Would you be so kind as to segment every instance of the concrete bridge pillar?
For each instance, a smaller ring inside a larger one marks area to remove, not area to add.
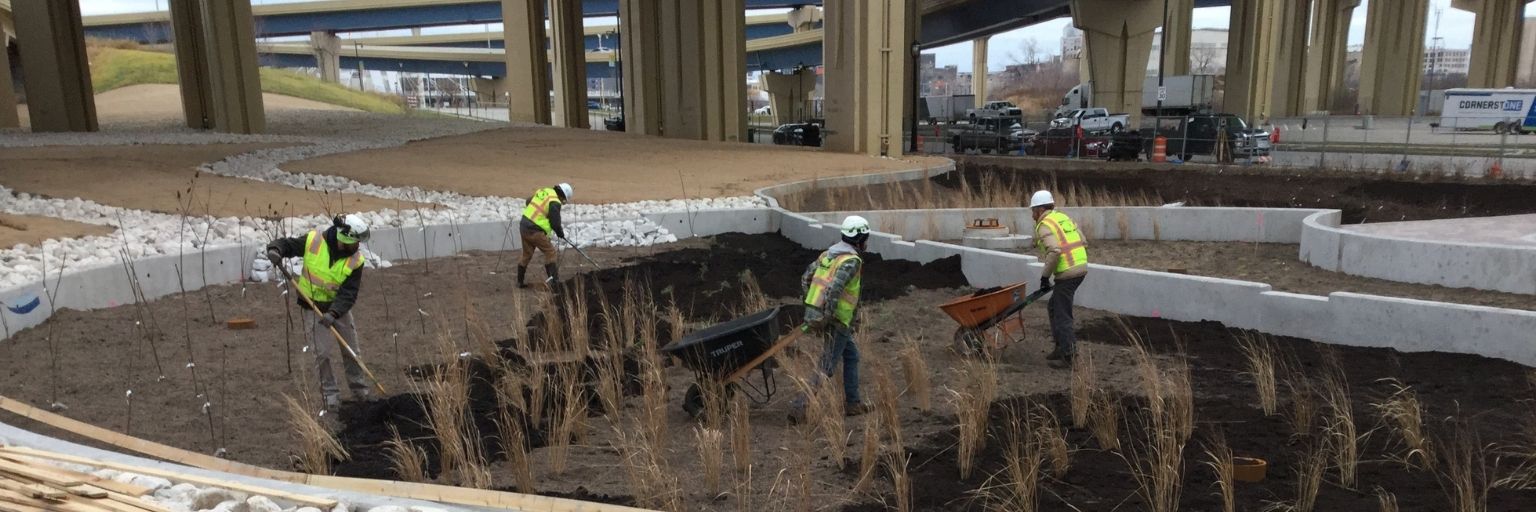
[[[1516,78],[1526,3],[1531,0],[1456,0],[1452,2],[1453,8],[1473,12],[1476,16],[1467,82],[1468,87],[1498,88],[1514,85]]]
[[[206,61],[208,95],[212,100],[212,128],[221,132],[250,134],[263,132],[265,128],[264,105],[261,89],[253,26],[254,21],[250,0],[201,0],[202,30]]]
[[[186,126],[196,129],[214,129],[213,93],[210,81],[201,1],[197,0],[169,0],[168,5],[171,19],[172,41],[178,75],[178,81]]]
[[[1378,115],[1410,115],[1416,104],[1421,81],[1428,0],[1401,0],[1390,2],[1368,2],[1364,47],[1360,70],[1360,105],[1362,113]]]
[[[1231,13],[1224,107],[1228,112],[1239,113],[1252,122],[1260,122],[1268,118],[1298,115],[1302,110],[1304,95],[1302,86],[1305,69],[1305,46],[1308,17],[1307,2],[1291,0],[1234,0]]]
[[[14,32],[14,24],[11,11],[0,10],[0,128],[13,128],[19,126],[18,106],[13,84],[13,79],[10,69],[10,62],[8,48],[10,37]]]
[[[1139,125],[1142,103],[1142,90],[1147,71],[1154,31],[1161,23],[1164,3],[1154,0],[1072,0],[1071,7],[1074,26],[1084,32],[1084,54],[1090,68],[1093,87],[1093,103],[1115,112],[1129,113],[1132,127]]]
[[[21,60],[25,75],[32,132],[94,131],[98,130],[92,86],[84,41],[80,10],[77,2],[37,1],[19,1],[13,4]]]
[[[316,66],[322,81],[335,84],[340,84],[340,38],[333,33],[322,31],[315,31],[309,36],[316,61]]]
[[[1160,65],[1165,76],[1186,75],[1190,73],[1190,55],[1192,35],[1193,0],[1168,0],[1167,15],[1164,25],[1166,47],[1160,50]]]
[[[803,122],[814,116],[814,105],[812,99],[812,93],[816,84],[816,76],[812,68],[802,68],[786,74],[773,72],[764,74],[764,85],[769,94],[771,110],[775,125],[793,122]]]
[[[627,131],[687,139],[729,141],[740,141],[744,139],[746,120],[745,54],[745,5],[743,0],[622,0],[620,6],[621,44],[626,125]]]
[[[1333,98],[1342,83],[1345,67],[1348,33],[1353,10],[1359,6],[1361,0],[1312,0],[1312,25],[1306,57],[1305,84],[1303,110],[1307,112],[1325,112],[1331,110]]]
[[[897,156],[903,154],[903,134],[906,116],[916,114],[910,111],[915,92],[912,86],[912,78],[916,72],[913,53],[918,17],[915,0],[845,0],[825,4],[824,34],[824,112],[827,127],[824,148],[834,151],[883,156]]]
[[[501,0],[504,30],[507,97],[510,122],[550,124],[552,120],[550,96],[549,63],[546,41],[544,0]]]
[[[974,107],[980,108],[987,100],[988,91],[987,74],[988,59],[987,55],[990,36],[973,40],[973,62],[972,93],[974,97]]]
[[[587,96],[585,42],[581,0],[550,0],[550,21],[551,75],[553,87],[553,121],[556,126],[575,128],[590,128],[586,105]]]
[[[821,8],[816,6],[807,5],[792,9],[787,15],[787,22],[792,27],[794,32],[803,32],[815,29],[815,24],[823,20],[823,12]]]

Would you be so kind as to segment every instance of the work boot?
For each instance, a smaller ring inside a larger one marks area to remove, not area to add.
[[[1046,360],[1051,361],[1058,361],[1068,357],[1066,354],[1064,354],[1059,348],[1055,349],[1047,355]]]
[[[845,405],[845,416],[850,417],[863,415],[869,412],[869,407],[865,404],[861,402],[853,402]]]
[[[1072,356],[1068,355],[1060,359],[1048,361],[1048,366],[1054,369],[1068,369],[1072,367]]]
[[[519,265],[517,268],[517,284],[518,288],[528,288],[525,282],[525,278],[527,269],[527,265]]]
[[[324,405],[326,413],[334,414],[339,411],[341,404],[339,396],[333,395],[329,395],[324,398]]]
[[[545,264],[545,269],[548,276],[547,281],[552,285],[559,282],[558,267],[556,264]]]

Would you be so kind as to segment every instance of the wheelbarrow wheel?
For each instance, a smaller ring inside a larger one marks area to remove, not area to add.
[[[695,382],[686,390],[682,408],[689,415],[691,419],[698,419],[704,415],[707,406],[703,390],[699,384]],[[735,392],[735,384],[727,384],[723,389],[725,395],[720,401],[721,404],[728,404]]]
[[[963,354],[981,354],[985,349],[985,339],[981,334],[973,329],[965,327],[960,327],[955,331],[954,338],[956,349]]]

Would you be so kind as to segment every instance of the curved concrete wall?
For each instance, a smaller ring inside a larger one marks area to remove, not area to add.
[[[1317,212],[1303,219],[1300,257],[1302,261],[1324,269],[1354,275],[1404,282],[1480,289],[1515,293],[1536,294],[1536,249],[1507,245],[1442,242],[1386,236],[1341,229],[1339,213]]]

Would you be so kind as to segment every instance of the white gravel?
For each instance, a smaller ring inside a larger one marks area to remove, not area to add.
[[[362,213],[375,227],[404,228],[516,220],[525,204],[522,198],[480,197],[409,187],[386,187],[361,183],[346,178],[281,171],[281,163],[330,154],[401,145],[415,140],[480,131],[505,125],[434,118],[325,113],[289,113],[273,121],[275,135],[236,135],[189,131],[10,134],[0,138],[0,147],[150,144],[197,144],[275,142],[304,144],[299,146],[254,151],[202,166],[206,172],[298,187],[441,205],[445,208],[401,210],[386,209]],[[123,253],[132,258],[176,254],[195,255],[198,250],[237,245],[250,247],[253,256],[250,277],[261,280],[271,277],[260,252],[265,243],[276,236],[289,236],[329,224],[329,220],[319,216],[294,217],[277,221],[251,217],[188,217],[109,206],[78,198],[63,199],[34,196],[0,187],[0,212],[51,217],[121,228],[111,235],[44,241],[38,246],[23,244],[0,251],[0,290],[35,282],[47,272],[50,279],[56,278],[61,268],[68,272],[109,265],[120,265]],[[757,208],[767,206],[757,197],[653,201],[601,205],[581,204],[579,190],[575,202],[561,210],[571,241],[586,247],[644,246],[678,240],[665,229],[641,218],[641,214],[709,209]],[[372,266],[388,266],[374,255],[368,259]]]

